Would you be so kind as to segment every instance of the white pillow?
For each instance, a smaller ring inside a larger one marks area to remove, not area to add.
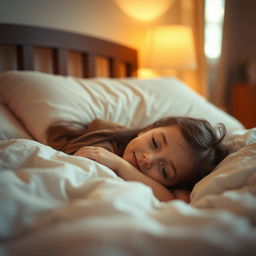
[[[191,205],[198,208],[205,209],[210,209],[221,210],[222,212],[226,211],[226,217],[230,218],[230,212],[232,212],[236,215],[246,217],[247,221],[255,225],[256,225],[256,141],[254,143],[243,147],[239,150],[231,154],[222,161],[213,172],[198,182],[192,191],[191,196]]]
[[[38,141],[45,143],[45,132],[48,126],[53,122],[57,120],[75,120],[87,123],[97,118],[113,121],[127,126],[136,127],[141,127],[149,124],[158,119],[166,116],[181,115],[185,115],[194,117],[205,118],[214,125],[219,122],[223,122],[229,131],[243,128],[243,126],[236,120],[216,107],[194,92],[181,82],[173,78],[165,78],[142,80],[136,78],[120,79],[85,79],[33,72],[11,71],[13,72],[6,72],[0,75],[0,93],[4,101],[11,109],[22,121],[26,127]]]
[[[0,102],[0,140],[7,139],[15,139],[19,138],[28,139],[32,139],[32,138],[24,128],[22,124],[20,122],[3,103]]]
[[[211,205],[213,208],[213,203],[215,199],[228,194],[235,200],[238,194],[243,194],[248,193],[254,195],[254,199],[256,203],[256,139],[250,144],[246,145],[237,151],[227,156],[215,169],[215,170],[198,182],[193,189],[191,193],[191,204],[198,207],[202,207],[207,208]]]

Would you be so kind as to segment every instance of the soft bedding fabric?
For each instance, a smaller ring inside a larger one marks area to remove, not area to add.
[[[193,202],[189,205],[179,200],[161,203],[154,197],[150,188],[138,182],[125,182],[109,169],[102,165],[85,158],[67,155],[37,142],[30,140],[17,139],[13,140],[0,141],[0,222],[1,252],[5,255],[119,255],[226,255],[254,255],[256,240],[256,200],[255,181],[256,143],[252,143],[240,150],[234,153],[200,184],[194,189],[191,198]],[[243,162],[238,165],[237,158],[243,157]]]
[[[130,256],[137,255],[254,255],[256,247],[256,129],[244,130],[242,125],[232,117],[220,110],[192,91],[187,86],[172,78],[141,80],[133,78],[127,79],[83,79],[45,74],[37,72],[7,72],[0,75],[0,94],[4,104],[1,109],[1,139],[12,138],[26,138],[23,139],[0,140],[0,255],[120,255]],[[229,131],[225,141],[232,153],[217,166],[213,172],[197,183],[191,194],[191,201],[189,205],[179,200],[161,204],[154,196],[150,187],[137,182],[125,182],[107,167],[88,159],[65,154],[40,143],[45,143],[45,132],[49,124],[57,120],[73,120],[87,123],[96,118],[117,122],[126,126],[138,127],[144,126],[162,117],[171,115],[185,115],[194,117],[205,118],[213,124],[223,122]],[[30,140],[19,120],[38,142]]]
[[[165,116],[178,115],[183,115],[202,118],[205,118],[214,125],[219,122],[223,122],[226,126],[229,132],[243,128],[242,124],[226,113],[216,107],[194,92],[181,82],[173,78],[166,78],[142,80],[136,78],[122,79],[83,79],[71,77],[66,77],[49,74],[45,74],[38,72],[28,72],[15,71],[4,73],[0,75],[0,93],[3,100],[23,123],[35,138],[39,141],[45,143],[45,132],[48,126],[53,122],[57,120],[73,120],[88,123],[97,118],[114,122],[130,127],[143,127]]]
[[[235,213],[247,216],[254,225],[256,225],[256,214],[255,216],[256,208],[256,142],[242,148],[238,151],[230,155],[220,163],[218,167],[210,174],[197,183],[191,194],[191,204],[197,207],[206,208],[232,209]]]
[[[28,139],[32,139],[32,138],[24,128],[22,124],[13,114],[8,108],[7,106],[0,101],[0,140],[7,139],[21,138]]]

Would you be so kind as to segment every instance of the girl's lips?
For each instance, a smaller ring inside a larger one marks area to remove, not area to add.
[[[140,170],[140,167],[138,163],[138,160],[137,160],[135,152],[133,152],[133,162],[135,167],[139,170]]]

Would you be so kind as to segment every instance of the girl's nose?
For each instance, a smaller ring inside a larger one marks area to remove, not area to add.
[[[153,155],[152,154],[144,153],[143,154],[143,165],[144,167],[149,169],[150,168],[151,168],[154,163],[154,159],[155,160]]]

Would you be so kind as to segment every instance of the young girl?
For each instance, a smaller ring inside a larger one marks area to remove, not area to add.
[[[56,149],[66,153],[89,158],[109,167],[119,176],[128,181],[139,181],[151,187],[156,197],[161,201],[166,201],[178,198],[189,203],[189,192],[197,182],[212,171],[215,167],[227,154],[227,148],[221,143],[226,134],[226,130],[223,124],[219,124],[214,128],[205,120],[186,117],[166,117],[142,129],[129,129],[117,124],[97,119],[89,124],[85,125],[75,122],[67,122],[63,121],[56,123],[49,127],[47,133],[49,145]]]

